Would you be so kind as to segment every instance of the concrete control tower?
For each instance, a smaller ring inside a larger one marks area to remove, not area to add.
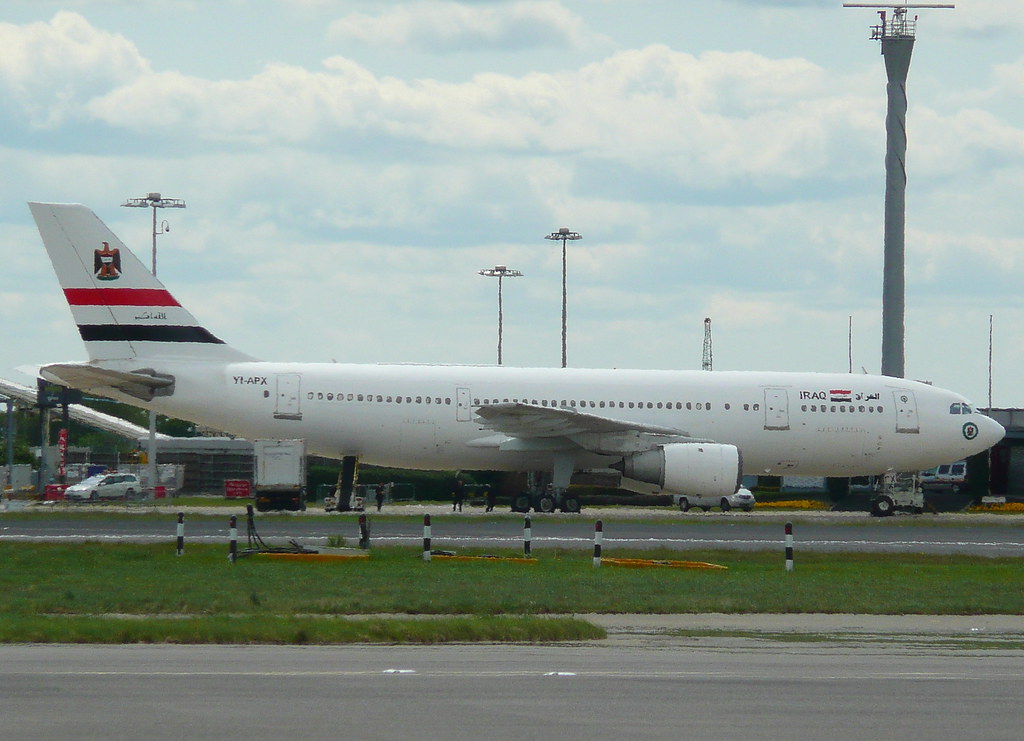
[[[886,125],[887,143],[885,160],[886,180],[884,218],[884,260],[883,273],[881,373],[888,376],[905,377],[905,264],[906,118],[907,107],[906,84],[915,37],[917,17],[908,18],[908,10],[922,8],[954,8],[952,4],[843,3],[843,7],[879,9],[880,23],[872,27],[872,39],[880,41],[887,74],[887,108]]]

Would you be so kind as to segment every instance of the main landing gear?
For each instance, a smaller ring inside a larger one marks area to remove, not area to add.
[[[531,472],[528,476],[528,489],[513,497],[511,508],[514,512],[528,512],[532,509],[537,512],[548,513],[558,510],[567,513],[580,513],[581,505],[579,496],[569,491],[569,483],[572,473],[573,463],[571,459],[557,459],[552,475],[545,472]]]

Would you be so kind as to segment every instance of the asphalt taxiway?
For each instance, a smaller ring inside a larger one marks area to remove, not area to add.
[[[1019,739],[1024,715],[1024,650],[928,645],[814,643],[721,639],[681,638],[650,644],[612,644],[295,647],[267,646],[0,646],[0,703],[5,737],[21,739],[76,739],[145,738],[155,741],[244,737],[272,738],[433,739],[685,739],[762,738],[861,740],[867,738],[940,739]]]

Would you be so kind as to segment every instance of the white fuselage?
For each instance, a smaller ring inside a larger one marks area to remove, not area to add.
[[[176,377],[174,394],[152,402],[158,411],[251,438],[305,438],[309,452],[332,457],[355,456],[368,463],[398,467],[432,469],[530,470],[551,467],[550,452],[500,449],[501,438],[473,419],[475,407],[511,401],[576,410],[612,419],[673,428],[690,437],[736,445],[743,454],[743,473],[848,476],[923,469],[981,451],[1001,436],[1001,427],[976,412],[951,414],[964,400],[954,393],[917,382],[867,375],[800,373],[552,369],[473,366],[312,364],[245,362],[224,365],[182,361],[159,369]],[[607,465],[613,458],[579,450],[576,456],[576,469]],[[969,436],[965,431],[968,421],[984,434]]]

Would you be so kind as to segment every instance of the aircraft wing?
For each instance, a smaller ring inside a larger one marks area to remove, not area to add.
[[[668,442],[709,442],[692,437],[685,431],[673,428],[621,420],[568,408],[543,407],[520,403],[500,403],[480,406],[476,409],[477,420],[482,426],[509,438],[497,446],[507,449],[545,448],[550,449],[563,441],[592,452],[611,455],[626,454],[646,450]]]
[[[152,400],[153,396],[164,396],[173,392],[174,378],[148,369],[142,369],[128,372],[101,368],[83,363],[48,364],[39,369],[40,376],[47,380],[67,386],[100,395],[108,395],[113,390],[146,401]]]

